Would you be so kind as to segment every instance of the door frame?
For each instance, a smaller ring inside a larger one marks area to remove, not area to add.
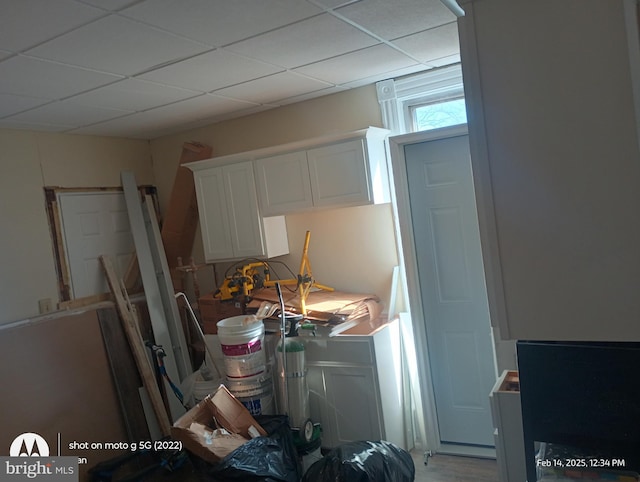
[[[424,415],[423,439],[425,444],[424,449],[428,452],[440,452],[442,447],[439,430],[427,340],[426,323],[416,321],[425,319],[425,315],[422,306],[422,298],[418,272],[417,258],[410,205],[406,160],[403,149],[407,145],[468,135],[468,129],[467,124],[400,135],[389,137],[389,146],[399,228],[399,235],[403,253],[406,282],[406,290],[410,304],[409,309],[412,322],[412,327],[418,365],[418,374],[421,391],[421,408]]]
[[[74,299],[71,293],[71,275],[67,257],[66,248],[64,240],[64,228],[61,215],[59,201],[59,195],[72,193],[83,194],[90,194],[116,192],[123,192],[122,187],[81,187],[73,188],[53,186],[44,186],[45,204],[52,242],[57,280],[59,300],[60,304],[63,308],[67,306],[65,303],[70,302]],[[149,185],[139,186],[141,196],[150,195],[153,199],[156,212],[160,221],[159,206],[156,187]],[[103,297],[106,299],[108,295],[106,292]]]

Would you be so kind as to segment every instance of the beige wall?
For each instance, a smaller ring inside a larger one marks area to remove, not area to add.
[[[43,186],[76,187],[120,186],[120,170],[133,170],[139,184],[156,184],[162,211],[166,209],[183,143],[189,141],[198,141],[213,146],[214,155],[224,155],[334,133],[351,131],[382,124],[374,86],[368,86],[231,120],[149,142],[136,140],[0,129],[0,164],[2,168],[0,179],[0,216],[4,229],[0,244],[0,261],[3,271],[0,281],[0,324],[31,317],[38,313],[38,300],[48,298],[57,304],[58,293],[52,244],[45,206]],[[291,254],[280,258],[297,272],[306,230],[312,230],[310,254],[313,271],[318,281],[346,291],[374,293],[387,301],[391,279],[391,271],[397,262],[391,210],[389,204],[318,212],[313,214],[288,216],[287,223]],[[194,250],[196,261],[202,261],[202,243],[198,232]],[[216,287],[212,276],[202,276],[202,290]]]
[[[183,142],[198,141],[212,146],[214,156],[226,155],[334,133],[353,131],[371,126],[382,126],[375,86],[368,86],[227,121],[152,141],[151,148],[155,177],[159,192],[161,207],[166,208]],[[326,211],[286,216],[291,254],[277,259],[284,261],[296,273],[298,269],[306,229],[312,232],[309,253],[314,276],[321,283],[346,291],[378,294],[386,302],[390,291],[392,269],[397,263],[396,248],[391,209],[389,204]],[[198,232],[194,250],[195,262],[202,262],[202,242]],[[204,279],[198,275],[204,289],[213,289],[214,284],[210,277]]]
[[[2,271],[0,278],[0,324],[34,316],[38,313],[38,299],[49,298],[57,304],[58,293],[51,237],[45,209],[44,186],[76,187],[120,186],[120,170],[127,169],[135,171],[139,184],[154,184],[148,142],[89,136],[75,136],[60,134],[0,129],[0,164],[2,171],[0,178],[0,219],[4,231],[0,239],[0,264]]]

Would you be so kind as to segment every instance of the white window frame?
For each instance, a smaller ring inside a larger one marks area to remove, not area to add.
[[[390,79],[376,83],[378,99],[381,109],[383,120],[383,126],[391,131],[391,135],[398,135],[413,132],[413,121],[411,111],[412,107],[441,100],[464,97],[464,93],[461,68],[461,64],[454,64],[449,66],[398,79]]]

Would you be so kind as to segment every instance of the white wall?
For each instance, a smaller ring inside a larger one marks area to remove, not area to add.
[[[51,133],[0,129],[0,164],[2,170],[0,177],[0,221],[4,230],[0,239],[0,264],[2,271],[0,278],[0,324],[38,315],[38,299],[50,298],[55,305],[59,301],[52,242],[46,213],[44,191],[44,186],[79,187],[120,186],[119,174],[122,169],[134,170],[140,184],[153,184],[153,174],[147,142],[89,136],[75,136]]]
[[[329,285],[339,291],[374,294],[378,295],[388,307],[392,272],[398,261],[395,242],[391,205],[383,204],[321,211],[312,215],[304,214],[291,215],[286,217],[291,254],[280,258],[296,272],[299,268],[305,234],[307,230],[311,231],[309,250],[309,256],[314,278],[320,283]]]

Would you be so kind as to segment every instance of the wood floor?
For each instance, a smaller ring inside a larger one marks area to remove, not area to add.
[[[424,463],[424,458],[422,453],[414,450],[411,453],[416,470],[415,482],[498,482],[498,473],[497,464],[495,459],[488,459],[437,454],[429,457],[426,466]]]

